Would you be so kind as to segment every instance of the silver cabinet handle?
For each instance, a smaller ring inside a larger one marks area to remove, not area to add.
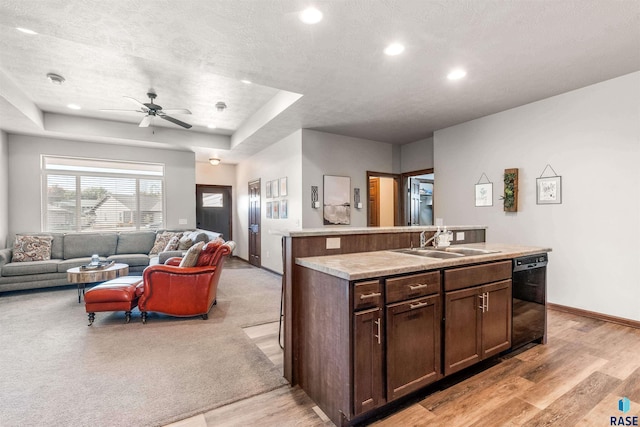
[[[378,344],[381,344],[381,318],[379,318],[374,322],[377,326],[377,335],[374,335],[377,339]]]
[[[362,300],[370,298],[373,298],[381,296],[381,293],[379,292],[375,292],[368,294],[364,295],[364,294],[360,296],[361,301]]]
[[[415,285],[408,285],[411,290],[415,290],[424,288],[428,287],[428,284],[417,284]]]
[[[489,309],[489,292],[486,292],[486,310],[488,313]]]
[[[417,303],[408,305],[411,310],[416,309],[429,305],[429,303],[427,302],[419,302]]]
[[[485,310],[485,293],[480,294],[482,295],[477,295],[479,296],[477,297],[482,299],[482,302],[480,306],[478,306],[482,311],[484,314]]]

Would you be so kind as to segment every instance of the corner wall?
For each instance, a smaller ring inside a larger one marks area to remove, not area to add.
[[[261,179],[261,263],[263,267],[278,273],[283,273],[282,254],[282,233],[287,230],[300,228],[301,219],[302,169],[301,165],[302,151],[301,137],[302,131],[298,130],[274,144],[269,146],[236,166],[236,202],[237,215],[233,220],[233,235],[237,246],[234,254],[245,260],[249,260],[248,235],[248,209],[249,205],[248,186],[249,182]],[[283,219],[266,218],[266,212],[267,202],[286,200],[288,205],[288,219]],[[266,198],[266,183],[287,177],[288,192],[286,197]]]
[[[548,272],[548,302],[640,321],[640,289],[637,271],[640,260],[640,78],[640,71],[537,102],[438,131],[434,135],[436,214],[448,224],[488,224],[487,241],[552,247]],[[548,163],[562,178],[562,204],[536,205],[536,180]],[[503,191],[503,174],[505,168],[519,168],[518,213],[505,213],[499,196]],[[484,171],[493,183],[493,207],[474,207],[474,186]]]
[[[323,175],[347,176],[351,177],[351,187],[350,191],[352,207],[351,212],[351,227],[367,227],[367,202],[366,198],[368,185],[366,177],[366,171],[390,173],[398,172],[400,161],[400,152],[399,147],[394,148],[392,144],[344,136],[304,129],[302,133],[302,228],[313,228],[324,227],[323,214]],[[320,207],[316,209],[311,207],[311,186],[318,186]],[[353,188],[360,188],[361,201],[363,208],[358,210],[353,207]],[[346,226],[331,226],[337,228]]]
[[[8,246],[7,238],[9,226],[9,181],[8,140],[8,135],[4,132],[0,130],[0,248],[4,248]]]
[[[434,141],[433,136],[425,139],[420,140],[400,146],[401,152],[401,172],[404,173],[433,168],[434,162]]]
[[[165,178],[166,228],[195,228],[195,156],[193,152],[189,152],[104,144],[54,139],[22,135],[9,135],[9,156],[11,160],[9,167],[9,235],[21,232],[41,230],[41,155],[54,155],[164,163],[165,167]],[[179,224],[179,219],[187,219],[187,224]]]

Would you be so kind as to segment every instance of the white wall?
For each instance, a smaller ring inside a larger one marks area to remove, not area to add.
[[[436,216],[444,218],[446,224],[488,224],[487,241],[492,242],[518,243],[553,247],[548,272],[548,298],[549,302],[640,321],[640,290],[637,271],[640,258],[640,71],[631,74],[439,131],[434,135]],[[536,179],[549,163],[562,178],[562,204],[537,206],[535,196]],[[505,168],[519,168],[518,213],[505,213],[499,197],[503,189],[502,177]],[[484,171],[493,183],[494,198],[492,207],[474,207],[474,185]]]
[[[169,228],[195,228],[195,156],[193,152],[188,152],[102,144],[54,139],[21,135],[9,135],[9,156],[11,160],[9,167],[9,230],[10,234],[28,231],[39,231],[41,227],[41,155],[54,155],[165,163],[165,189],[166,211],[165,225]],[[179,219],[187,219],[187,225],[179,224]]]
[[[427,138],[400,146],[401,152],[401,173],[416,171],[426,169],[433,168],[434,164],[434,141],[433,137]]]
[[[283,273],[281,240],[283,231],[300,228],[302,214],[301,210],[302,178],[302,146],[301,141],[302,131],[299,130],[268,147],[236,166],[237,195],[236,199],[237,215],[233,220],[233,230],[234,240],[237,244],[234,254],[248,261],[248,209],[249,205],[248,192],[248,183],[260,179],[261,183],[261,262],[263,267],[279,273]],[[286,197],[266,199],[266,183],[284,177],[288,180],[288,193]],[[280,201],[286,199],[288,203],[288,219],[270,219],[265,216],[267,202]]]
[[[8,135],[4,132],[0,131],[0,248],[5,248],[7,245],[7,239],[9,224],[9,202],[8,198],[9,186],[9,177],[8,146]]]
[[[338,135],[304,129],[302,133],[302,224],[304,228],[310,228],[323,227],[323,175],[351,176],[351,198],[352,206],[350,227],[367,227],[367,202],[366,197],[368,185],[366,177],[366,171],[391,173],[396,172],[399,167],[399,150],[392,145],[386,143]],[[318,186],[319,192],[319,200],[321,208],[315,210],[311,206],[311,186]],[[364,209],[353,209],[353,188],[360,188],[361,200]],[[338,228],[345,226],[332,226]]]

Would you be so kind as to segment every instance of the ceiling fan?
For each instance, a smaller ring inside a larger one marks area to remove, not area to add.
[[[137,105],[140,109],[134,110],[106,109],[99,110],[101,111],[134,112],[146,114],[140,123],[138,127],[148,127],[151,123],[153,117],[159,117],[187,129],[193,127],[191,125],[168,115],[168,113],[173,114],[192,114],[190,110],[186,109],[164,109],[159,105],[155,104],[154,101],[157,95],[152,87],[146,94],[150,101],[149,103],[143,103],[131,97],[123,96]]]

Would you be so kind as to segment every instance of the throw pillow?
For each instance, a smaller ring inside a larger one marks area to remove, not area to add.
[[[174,232],[169,232],[165,231],[156,235],[156,239],[154,245],[148,255],[156,255],[160,253],[167,245],[171,239],[173,237],[177,235],[181,237],[183,233],[181,232],[178,233]]]
[[[50,236],[24,235],[17,235],[14,242],[12,258],[12,262],[41,261],[50,259],[51,253],[51,246],[53,238]]]
[[[187,252],[180,262],[179,267],[195,267],[199,255],[204,245],[204,242],[198,242],[189,248]]]
[[[198,267],[211,265],[213,257],[218,248],[226,242],[222,239],[218,237],[216,240],[208,242],[203,248],[198,257],[196,264]]]
[[[190,248],[193,244],[193,240],[189,237],[190,236],[186,234],[181,238],[180,238],[178,246],[178,250],[186,250]]]
[[[164,247],[163,251],[174,251],[178,249],[178,248],[180,237],[176,235],[174,235],[168,242],[166,246]]]

